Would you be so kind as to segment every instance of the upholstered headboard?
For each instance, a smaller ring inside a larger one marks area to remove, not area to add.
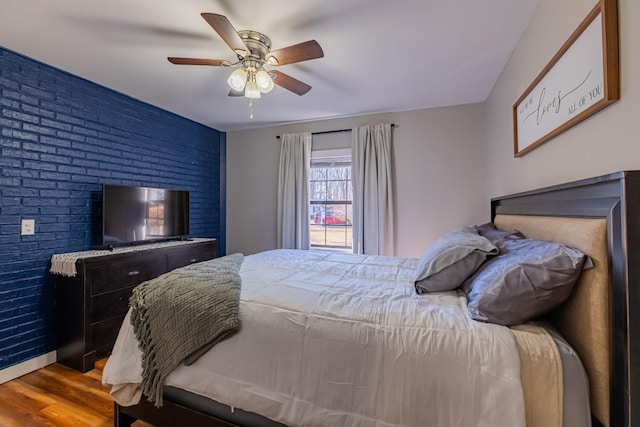
[[[584,272],[571,298],[552,316],[552,321],[579,353],[590,379],[592,413],[605,427],[640,426],[640,171],[626,171],[493,199],[491,200],[492,217],[497,227],[504,229],[518,229],[527,237],[558,241],[581,249],[592,258],[595,268]]]

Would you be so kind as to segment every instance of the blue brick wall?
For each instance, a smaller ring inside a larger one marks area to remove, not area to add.
[[[224,184],[225,134],[7,50],[0,47],[0,370],[55,350],[55,305],[54,279],[48,272],[51,254],[89,249],[101,243],[101,186],[103,182],[190,190],[190,235],[197,237],[218,237],[224,253]],[[20,236],[21,219],[36,219],[36,233],[32,236]]]

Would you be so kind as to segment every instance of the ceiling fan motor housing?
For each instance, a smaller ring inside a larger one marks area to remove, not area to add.
[[[245,63],[245,61],[251,61],[257,63],[261,66],[266,62],[265,59],[266,55],[270,52],[272,44],[270,39],[265,35],[256,31],[248,30],[242,30],[237,32],[249,50],[249,54],[245,56],[238,53],[238,59],[242,61],[244,65],[250,65]]]

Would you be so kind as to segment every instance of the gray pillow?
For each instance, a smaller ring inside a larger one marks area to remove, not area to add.
[[[466,281],[463,287],[468,299],[468,311],[471,317],[476,320],[504,325],[514,325],[524,323],[556,308],[569,297],[584,267],[588,268],[592,265],[588,257],[580,251],[559,243],[530,239],[504,239],[496,242],[501,254],[484,264],[475,274]]]
[[[423,254],[419,262],[414,280],[417,293],[444,291],[455,289],[461,285],[489,256],[498,254],[498,248],[487,239],[479,235],[474,227],[461,227],[445,234],[430,245]]]
[[[505,231],[497,229],[491,222],[480,225],[476,225],[475,228],[479,235],[485,237],[493,243],[496,244],[500,241],[504,239],[522,239],[525,237],[517,230]]]

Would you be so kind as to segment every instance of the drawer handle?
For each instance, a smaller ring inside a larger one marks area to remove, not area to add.
[[[128,276],[131,277],[139,275],[141,273],[137,270],[133,270],[128,273]]]
[[[190,263],[194,263],[198,261],[197,260],[196,258],[193,258],[189,260]]]

